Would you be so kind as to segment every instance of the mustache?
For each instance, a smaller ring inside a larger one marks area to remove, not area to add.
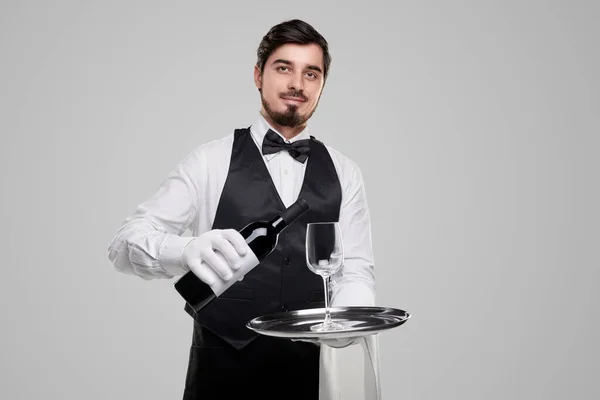
[[[302,92],[303,91],[291,91],[283,94],[281,94],[281,97],[296,97],[301,99],[305,101],[309,100],[308,99]]]

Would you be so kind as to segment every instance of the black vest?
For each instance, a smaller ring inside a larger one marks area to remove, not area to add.
[[[195,320],[195,331],[201,326],[215,333],[236,348],[241,349],[256,338],[257,334],[245,326],[251,318],[274,312],[319,307],[324,307],[323,279],[309,270],[306,264],[305,247],[306,224],[310,222],[321,222],[338,221],[342,197],[340,183],[332,160],[324,144],[311,136],[309,157],[307,161],[304,180],[299,196],[306,200],[311,208],[280,234],[277,248],[257,266],[208,305],[196,314],[186,305],[185,309]],[[249,129],[236,129],[228,174],[217,209],[213,229],[234,229],[239,230],[252,221],[272,219],[286,208],[276,189],[259,150],[253,140]]]

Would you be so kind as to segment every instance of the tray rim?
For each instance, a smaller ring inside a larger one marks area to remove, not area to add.
[[[398,320],[397,322],[389,323],[380,326],[368,327],[338,331],[315,332],[311,331],[286,331],[267,329],[261,329],[253,325],[262,320],[266,322],[284,318],[293,319],[293,315],[321,315],[325,313],[324,307],[275,312],[266,314],[250,319],[246,324],[247,328],[261,335],[294,339],[332,339],[368,336],[399,327],[409,320],[413,316],[405,310],[384,306],[337,306],[329,308],[332,316],[348,313],[353,314],[359,313],[378,314],[387,315]]]

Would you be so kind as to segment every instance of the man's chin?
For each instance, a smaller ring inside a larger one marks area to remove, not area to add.
[[[304,124],[309,119],[304,115],[298,113],[299,106],[294,104],[286,104],[281,108],[277,110],[273,110],[263,100],[263,105],[265,110],[269,117],[275,124],[286,127],[293,128]]]
[[[299,106],[295,104],[284,104],[280,111],[278,112],[281,114],[291,115],[299,113],[298,112]]]

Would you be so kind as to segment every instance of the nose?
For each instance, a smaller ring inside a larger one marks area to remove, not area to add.
[[[288,85],[289,90],[294,90],[299,91],[303,90],[303,83],[302,74],[298,73],[294,73],[290,78]]]

